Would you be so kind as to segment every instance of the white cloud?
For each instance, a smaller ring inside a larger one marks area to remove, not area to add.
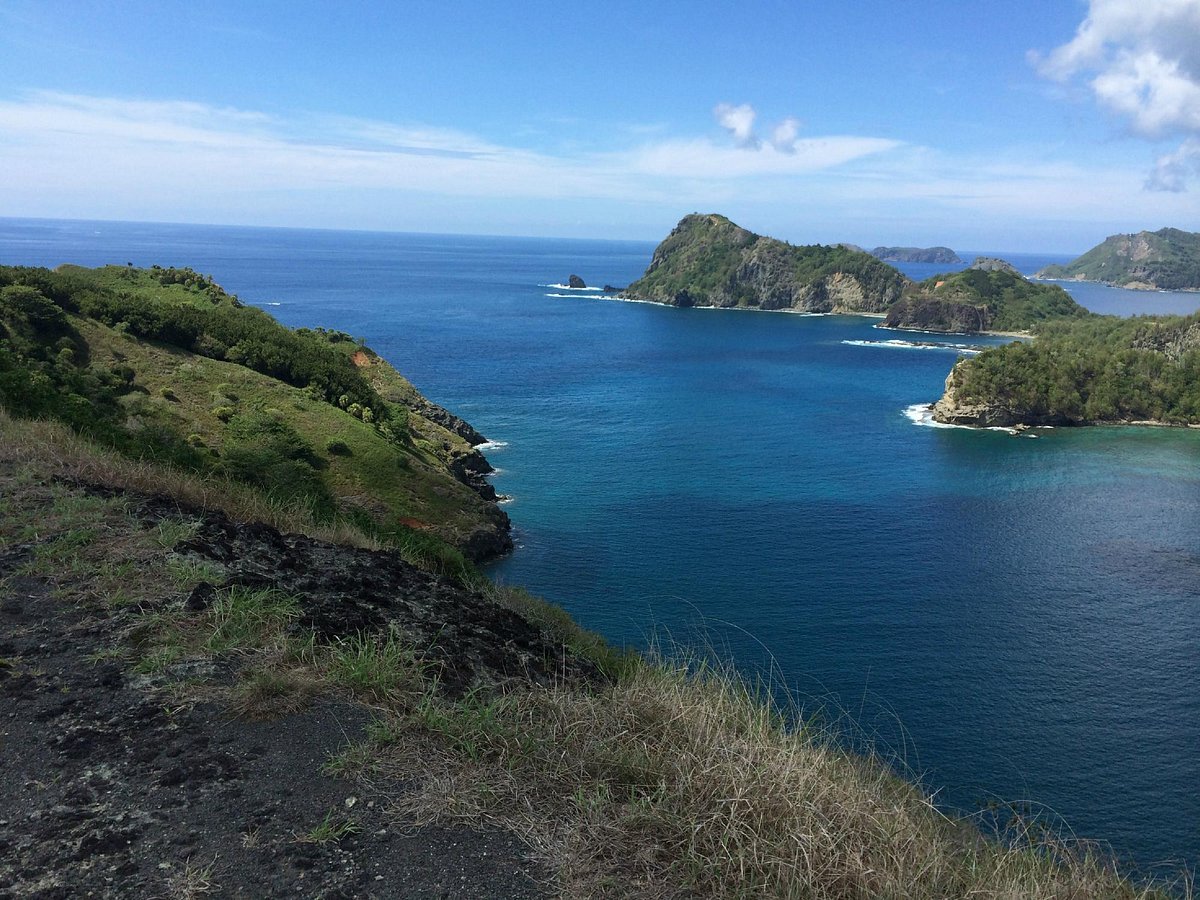
[[[778,151],[782,153],[795,153],[796,142],[800,127],[800,122],[796,118],[788,117],[779,123],[774,130],[771,139],[771,145]]]
[[[760,143],[753,130],[756,113],[755,109],[747,103],[735,106],[723,102],[714,108],[713,114],[720,125],[729,131],[738,145],[747,148],[757,148]]]
[[[287,117],[187,102],[149,102],[39,92],[18,100],[0,100],[0,215],[18,215],[350,227],[417,228],[435,225],[450,230],[484,229],[502,217],[556,216],[578,222],[592,215],[597,233],[629,237],[628,221],[671,222],[684,210],[713,210],[744,218],[750,228],[766,209],[779,221],[811,222],[810,240],[848,239],[842,220],[898,217],[909,223],[932,221],[947,235],[960,226],[1026,235],[1031,223],[1074,221],[1084,223],[1139,221],[1150,227],[1186,218],[1188,195],[1168,192],[1146,193],[1128,170],[1045,164],[1045,147],[995,149],[985,158],[969,159],[883,138],[853,135],[799,136],[799,124],[786,119],[752,150],[735,139],[629,136],[627,145],[591,150],[578,143],[556,153],[504,145],[462,129],[316,115]],[[1163,162],[1158,187],[1176,186],[1196,159],[1194,144]]]
[[[1200,173],[1200,139],[1192,138],[1187,140],[1174,152],[1160,157],[1147,179],[1145,186],[1150,190],[1180,193],[1185,190],[1189,176]]]
[[[1064,82],[1082,77],[1099,103],[1123,120],[1134,134],[1153,140],[1182,135],[1186,140],[1200,135],[1200,0],[1090,0],[1088,14],[1072,40],[1044,56],[1030,54],[1042,75]],[[1172,183],[1172,190],[1183,190],[1184,173],[1170,158],[1186,151],[1187,141],[1176,154],[1163,157],[1147,183],[1150,188]]]

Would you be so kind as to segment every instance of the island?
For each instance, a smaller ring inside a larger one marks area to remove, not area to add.
[[[1049,280],[1093,281],[1130,289],[1184,291],[1200,290],[1200,233],[1189,232],[1174,228],[1164,228],[1154,232],[1144,231],[1134,234],[1120,234],[1111,236],[1067,265],[1050,265],[1036,273],[1035,278]]]
[[[883,313],[899,298],[908,280],[898,271],[866,253],[839,246],[797,246],[753,233],[716,214],[692,214],[685,216],[655,250],[645,274],[621,293],[622,298],[686,307],[746,308],[817,313]]]
[[[1040,322],[1057,318],[1079,318],[1091,315],[1058,286],[1034,283],[1026,279],[1011,265],[1001,260],[979,258],[970,268],[959,272],[937,275],[907,288],[899,301],[889,308],[882,327],[949,333],[1027,333]]]
[[[883,261],[892,262],[925,263],[944,265],[957,265],[963,262],[956,252],[947,247],[940,246],[929,248],[903,247],[886,247],[880,246],[868,251],[871,255]]]
[[[578,274],[572,274],[568,276],[567,286],[572,289],[586,289],[587,287],[586,283]]]

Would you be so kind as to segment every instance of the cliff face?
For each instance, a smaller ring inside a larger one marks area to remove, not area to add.
[[[1088,312],[1058,286],[1033,284],[1003,260],[978,259],[973,266],[961,272],[935,276],[906,290],[905,296],[890,309],[884,323],[886,327],[957,333],[971,333],[987,331],[1025,331],[1047,319],[1085,317]]]
[[[1164,228],[1154,232],[1143,231],[1135,234],[1113,235],[1067,265],[1051,265],[1038,272],[1037,278],[1095,281],[1133,289],[1200,290],[1200,234],[1172,228]]]
[[[1010,427],[1019,424],[1033,424],[1026,417],[998,401],[966,399],[962,396],[963,366],[966,359],[956,364],[947,377],[943,395],[933,406],[933,418],[937,423],[983,427]]]
[[[625,297],[679,306],[745,307],[767,310],[789,309],[808,312],[883,312],[898,299],[907,280],[897,271],[865,253],[842,246],[795,246],[742,229],[721,215],[687,215],[655,251],[645,274],[622,293]]]

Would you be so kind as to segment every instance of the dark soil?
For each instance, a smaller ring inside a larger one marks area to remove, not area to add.
[[[137,613],[63,600],[39,579],[13,574],[31,549],[20,545],[0,551],[0,897],[292,897],[519,898],[548,896],[547,873],[527,860],[520,842],[506,833],[457,827],[405,828],[352,781],[323,774],[322,767],[339,748],[362,738],[370,713],[348,702],[327,698],[301,712],[263,723],[237,718],[219,700],[175,700],[172,693],[105,652],[126,642]],[[568,659],[524,620],[452,582],[420,573],[394,554],[350,549],[190,510],[202,522],[196,537],[175,551],[221,562],[231,582],[275,586],[299,597],[305,625],[327,639],[391,626],[409,637],[442,667],[449,690],[510,678],[594,677],[584,665]],[[148,524],[181,513],[169,500],[144,500],[139,509]],[[235,663],[192,663],[200,680],[230,681]],[[316,841],[321,823],[353,825],[339,840]],[[161,604],[185,605],[190,598],[165,586]],[[205,605],[204,589],[190,596],[193,607]]]

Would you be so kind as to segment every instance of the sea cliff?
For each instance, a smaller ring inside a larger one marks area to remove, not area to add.
[[[805,312],[882,313],[899,298],[907,279],[897,271],[867,254],[840,246],[795,246],[748,231],[722,216],[694,214],[685,216],[655,250],[645,274],[622,292],[625,298],[682,306],[737,307]]]

